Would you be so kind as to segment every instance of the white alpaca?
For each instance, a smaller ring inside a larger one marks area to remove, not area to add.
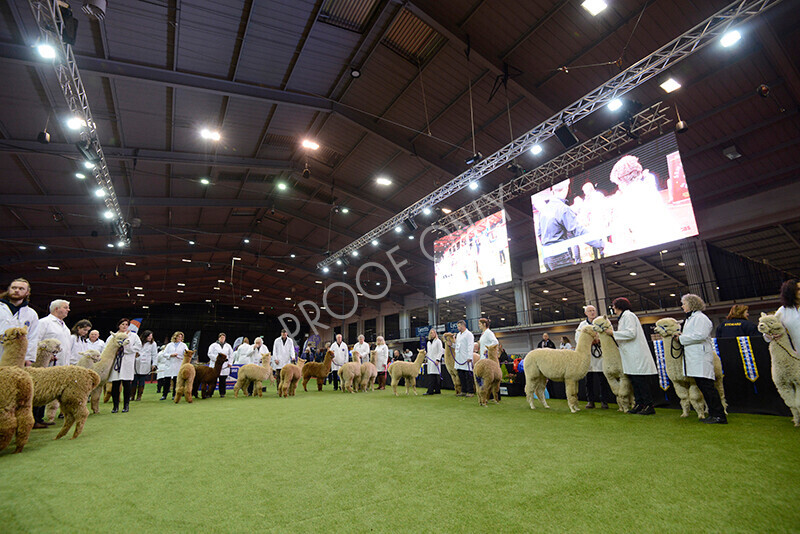
[[[100,360],[91,367],[100,377],[100,383],[91,393],[91,408],[93,413],[99,413],[99,401],[104,387],[107,382],[115,360],[118,350],[124,345],[128,343],[128,336],[127,332],[115,332],[111,337],[105,346],[101,354]]]
[[[99,362],[101,354],[100,352],[94,349],[90,349],[78,353],[81,357],[76,365],[79,367],[88,368],[92,368],[95,363]]]
[[[237,380],[234,387],[234,397],[238,398],[239,391],[243,389],[246,397],[248,395],[247,391],[251,383],[254,384],[253,396],[263,397],[263,381],[268,380],[273,383],[276,381],[271,367],[269,353],[263,357],[261,364],[247,364],[239,368]]]
[[[694,407],[699,419],[707,417],[707,404],[693,377],[686,377],[684,373],[684,349],[678,339],[680,332],[680,325],[674,318],[665,318],[656,321],[655,332],[664,338],[665,352],[665,365],[668,377],[672,382],[676,393],[680,399],[682,410],[681,417],[689,417],[690,406]],[[727,413],[727,405],[724,392],[722,367],[719,357],[714,355],[715,386],[719,393],[721,402]]]
[[[619,411],[628,412],[634,404],[633,388],[629,379],[624,373],[619,347],[613,336],[606,333],[605,329],[612,330],[611,321],[605,316],[596,317],[592,324],[594,331],[598,333],[603,356],[603,373],[607,380],[612,391],[616,397]]]
[[[361,379],[361,365],[358,361],[345,363],[337,372],[340,380],[341,391],[343,392],[347,391],[351,393],[358,391]]]
[[[778,317],[762,313],[758,325],[759,331],[772,337],[772,341],[769,342],[769,350],[771,358],[771,370],[772,378],[777,390],[792,413],[794,426],[800,428],[800,354],[792,347],[785,328]]]
[[[531,409],[535,409],[534,402],[535,393],[544,407],[549,408],[545,398],[545,387],[548,379],[565,382],[568,406],[573,414],[579,411],[577,395],[578,391],[578,382],[585,377],[589,370],[591,357],[590,348],[592,342],[597,335],[591,326],[587,325],[581,329],[581,333],[576,350],[541,348],[530,351],[524,359],[524,369],[526,380],[526,396]]]
[[[376,355],[376,351],[371,351],[370,362],[363,363],[361,367],[360,391],[372,391],[375,379],[377,378],[377,368],[375,365]]]
[[[409,388],[413,389],[414,394],[417,395],[416,388],[416,379],[419,374],[421,366],[427,354],[425,350],[420,349],[415,362],[406,362],[398,361],[394,362],[389,366],[388,373],[391,378],[391,383],[395,397],[397,394],[397,386],[400,379],[404,379],[406,388],[406,395],[409,395]]]

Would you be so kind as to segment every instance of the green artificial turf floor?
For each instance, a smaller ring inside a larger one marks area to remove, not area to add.
[[[272,384],[263,398],[214,398],[189,405],[160,402],[154,385],[148,385],[143,401],[132,403],[131,413],[110,414],[110,404],[101,405],[101,413],[90,417],[79,439],[52,441],[61,422],[47,430],[35,430],[22,454],[13,455],[13,444],[0,454],[0,532],[534,532],[800,532],[800,431],[785,417],[731,414],[729,426],[700,424],[695,417],[680,419],[677,410],[659,409],[655,416],[636,416],[596,409],[570,414],[564,400],[551,400],[551,410],[530,410],[523,397],[503,398],[501,404],[480,408],[476,398],[456,398],[450,390],[438,396],[392,396],[390,390],[356,394],[299,390],[294,398],[278,399]]]

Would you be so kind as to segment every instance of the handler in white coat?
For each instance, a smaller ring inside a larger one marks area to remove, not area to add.
[[[629,300],[625,298],[617,298],[612,304],[614,311],[619,317],[617,329],[613,334],[614,339],[618,342],[624,373],[629,377],[634,390],[635,406],[630,410],[630,414],[651,415],[655,413],[648,375],[654,375],[658,373],[638,317],[630,310],[631,306]]]
[[[587,399],[586,409],[595,409],[595,384],[600,383],[600,391],[601,409],[608,409],[608,403],[613,399],[613,395],[607,380],[603,372],[603,360],[601,347],[599,338],[595,338],[590,350],[591,355],[590,364],[590,368],[585,380]],[[583,308],[586,318],[578,326],[575,335],[575,344],[578,344],[582,329],[586,326],[591,326],[592,322],[597,316],[596,306],[588,305]]]
[[[718,392],[714,384],[715,380],[714,362],[715,354],[711,337],[713,329],[712,321],[702,312],[706,305],[701,298],[694,294],[686,294],[681,297],[682,309],[687,315],[679,340],[684,349],[684,372],[685,376],[694,378],[697,385],[704,397],[708,408],[709,415],[702,422],[712,424],[727,424],[726,414]]]
[[[488,347],[499,344],[499,342],[494,334],[489,327],[490,320],[486,318],[481,318],[479,321],[479,327],[482,332],[479,341],[479,355],[480,359],[484,359],[488,357]]]
[[[461,320],[456,324],[459,331],[456,337],[455,344],[455,365],[461,384],[461,392],[459,396],[474,397],[474,392],[473,363],[474,337],[471,331],[467,329],[465,321]]]
[[[113,404],[112,413],[118,413],[119,404],[120,384],[122,385],[123,403],[122,413],[129,412],[129,403],[131,395],[131,385],[134,378],[134,368],[136,357],[142,352],[142,342],[137,334],[129,331],[130,320],[126,318],[118,320],[118,332],[124,332],[128,334],[127,342],[123,347],[122,352],[117,354],[113,364],[112,369],[109,375],[108,381],[112,383],[112,389],[111,393]],[[112,336],[110,336],[106,343],[112,342]]]
[[[442,360],[444,352],[442,343],[438,336],[436,330],[432,328],[429,332],[427,344],[426,365],[426,375],[428,386],[426,393],[423,395],[432,395],[441,393],[441,370]]]
[[[286,330],[282,328],[280,337],[276,338],[273,345],[273,349],[271,359],[271,363],[276,379],[276,387],[279,392],[280,378],[280,372],[283,367],[293,361],[296,353],[294,340],[289,337]]]
[[[11,282],[5,292],[0,295],[0,339],[1,341],[7,329],[15,327],[28,327],[28,347],[25,359],[28,364],[35,362],[38,340],[37,329],[39,318],[35,310],[29,307],[30,284],[25,278],[17,278]],[[0,342],[0,357],[3,353],[3,346]]]
[[[252,347],[253,351],[251,355],[251,363],[258,365],[261,365],[264,357],[270,358],[271,356],[268,348],[263,344],[263,340],[260,336],[254,339],[254,343]]]
[[[362,364],[369,362],[370,358],[370,351],[369,344],[365,342],[365,335],[358,335],[358,342],[354,345],[353,350],[353,361],[357,361]],[[357,354],[358,356],[359,360],[356,360]]]
[[[378,381],[379,385],[378,389],[385,389],[387,374],[389,354],[389,349],[385,342],[384,336],[377,336],[375,350],[375,364],[378,374]]]
[[[227,389],[227,379],[230,374],[233,357],[233,350],[230,344],[226,343],[226,333],[219,333],[217,341],[210,346],[207,353],[209,358],[209,366],[215,367],[218,356],[222,354],[226,356],[226,361],[222,363],[219,378],[218,388],[220,397],[224,397]]]
[[[342,334],[337,334],[334,342],[329,349],[333,352],[333,357],[331,365],[331,373],[334,386],[334,390],[338,390],[339,386],[339,382],[338,371],[342,366],[348,362],[349,357],[349,353],[347,344],[343,342]]]
[[[172,387],[172,398],[174,398],[176,385],[176,380],[182,361],[184,353],[188,348],[184,341],[184,333],[180,331],[175,331],[171,337],[171,341],[164,348],[162,352],[167,358],[166,370],[158,373],[161,381],[162,396],[160,400],[165,400],[170,391],[170,384]]]

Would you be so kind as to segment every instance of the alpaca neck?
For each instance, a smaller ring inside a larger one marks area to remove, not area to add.
[[[333,357],[332,353],[328,352],[325,357],[323,364],[324,364],[326,374],[329,374],[332,362]]]
[[[591,345],[594,340],[594,336],[588,333],[581,332],[581,334],[576,345],[576,352],[590,354]]]
[[[100,358],[100,362],[112,362],[115,358],[120,346],[116,344],[116,343],[112,336],[112,340],[105,346]]]
[[[413,364],[416,371],[419,372],[419,371],[424,360],[426,355],[427,354],[423,352],[419,352],[417,357]]]
[[[48,366],[52,360],[52,353],[43,348],[39,348],[37,351],[37,355],[33,367],[38,367],[40,368]]]
[[[184,364],[188,364],[190,363],[193,356],[192,354],[184,354],[183,360],[182,363]]]
[[[17,338],[16,342],[5,345],[3,354],[0,360],[0,367],[24,367],[24,358],[27,351],[27,340],[26,336],[21,338]]]
[[[487,358],[499,364],[499,360],[498,353],[499,349],[497,345],[488,348],[488,351]]]

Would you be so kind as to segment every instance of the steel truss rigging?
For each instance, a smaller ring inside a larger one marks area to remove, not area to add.
[[[577,122],[613,100],[629,92],[678,62],[699,50],[721,35],[733,25],[743,23],[777,4],[782,0],[744,0],[734,2],[706,19],[672,41],[628,68],[493,154],[481,160],[446,184],[411,205],[396,215],[341,249],[333,253],[317,264],[318,269],[329,266],[339,259],[361,248],[428,208],[432,208],[445,199],[518,157],[533,146],[549,139],[560,126]]]

